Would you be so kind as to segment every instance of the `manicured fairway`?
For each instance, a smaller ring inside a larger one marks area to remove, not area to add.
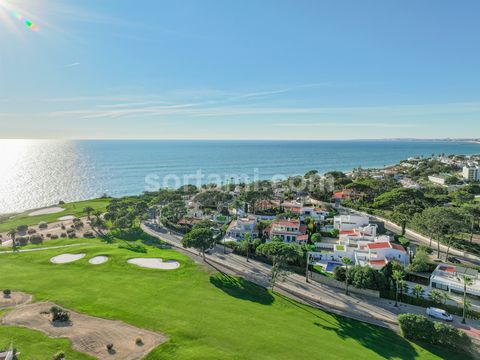
[[[0,288],[11,288],[33,294],[37,300],[49,300],[69,308],[95,316],[122,320],[137,326],[167,334],[172,340],[153,351],[147,359],[367,359],[466,359],[458,354],[442,352],[438,349],[428,350],[405,340],[393,332],[359,322],[335,316],[297,303],[269,292],[246,281],[216,273],[209,273],[186,257],[173,250],[162,250],[149,247],[147,254],[140,254],[141,257],[159,257],[166,260],[173,259],[181,262],[181,267],[173,271],[147,269],[127,264],[128,258],[139,257],[138,253],[119,248],[116,244],[96,244],[65,250],[60,249],[18,254],[4,254],[0,256]],[[65,342],[56,345],[59,340],[47,340],[48,347],[33,350],[31,346],[18,346],[23,358],[50,359],[55,346],[64,348]],[[83,259],[70,264],[51,264],[49,258],[65,252],[87,254]],[[11,338],[18,339],[19,331],[0,327],[0,344],[8,344]],[[90,265],[87,260],[96,255],[106,255],[110,260],[102,265]],[[40,336],[36,332],[25,330],[29,337]],[[83,359],[88,357],[73,355],[67,359]]]
[[[6,221],[0,223],[0,232],[8,231],[20,225],[36,225],[40,222],[53,222],[58,221],[58,218],[66,215],[81,216],[85,216],[83,209],[87,207],[92,207],[94,210],[105,211],[106,207],[110,202],[110,199],[96,199],[84,201],[68,203],[61,205],[54,205],[65,209],[64,211],[52,214],[39,215],[35,216],[27,215],[33,211],[33,209],[17,215]]]
[[[23,328],[9,327],[0,326],[0,349],[7,348],[10,346],[11,341],[12,341],[20,353],[20,359],[51,360],[53,355],[60,351],[64,351],[67,359],[90,360],[95,359],[72,349],[69,341],[65,339],[53,339],[48,337],[42,333]]]

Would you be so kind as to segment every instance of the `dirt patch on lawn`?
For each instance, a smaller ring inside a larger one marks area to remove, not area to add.
[[[2,309],[16,306],[28,303],[32,300],[32,296],[21,292],[13,292],[7,297],[3,294],[3,290],[1,291],[0,292],[0,309]]]
[[[119,321],[107,320],[70,311],[70,323],[53,324],[48,313],[51,307],[56,305],[50,302],[41,302],[20,306],[3,316],[2,323],[6,325],[25,327],[41,331],[51,337],[65,337],[71,340],[73,348],[81,352],[86,353],[100,359],[132,360],[141,359],[156,347],[169,339],[164,335],[135,327]],[[113,344],[113,350],[108,352],[106,344]],[[136,341],[141,338],[141,342]]]

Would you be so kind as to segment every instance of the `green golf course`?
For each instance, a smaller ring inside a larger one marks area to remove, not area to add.
[[[41,222],[53,222],[58,221],[58,218],[63,216],[70,215],[78,217],[85,216],[83,209],[90,207],[95,211],[99,211],[104,212],[111,200],[108,198],[101,198],[97,199],[83,201],[74,202],[51,206],[52,207],[56,207],[63,208],[63,211],[51,214],[47,214],[31,216],[29,214],[35,210],[29,210],[22,213],[16,214],[7,219],[0,220],[0,232],[5,232],[15,228],[20,225],[25,225],[29,226],[36,225]]]
[[[177,251],[146,246],[147,253],[138,253],[119,247],[118,243],[106,244],[94,238],[86,245],[70,248],[11,254],[0,254],[0,289],[11,289],[33,294],[36,301],[49,300],[67,308],[94,316],[125,321],[133,325],[166,334],[171,340],[152,351],[146,359],[293,359],[299,357],[313,359],[465,359],[465,355],[453,353],[434,347],[425,347],[409,342],[392,331],[327,313],[298,303],[241,279],[208,270]],[[14,342],[23,359],[50,359],[57,350],[65,350],[68,359],[89,359],[90,357],[72,350],[68,340],[50,338],[39,332],[29,329],[0,326],[0,348]],[[180,261],[180,269],[166,271],[142,268],[126,263],[132,257],[156,257]],[[52,264],[49,258],[66,252],[87,254],[83,259],[67,264]],[[88,263],[88,259],[98,255],[106,255],[110,260],[104,264],[95,266]],[[55,241],[55,245],[72,244],[72,239]],[[87,239],[78,239],[79,244]],[[49,241],[42,246],[51,246]]]

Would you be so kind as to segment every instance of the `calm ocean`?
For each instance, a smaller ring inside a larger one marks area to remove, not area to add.
[[[87,199],[100,196],[105,193],[114,196],[137,194],[163,185],[174,186],[183,181],[185,175],[199,176],[198,170],[203,174],[202,182],[228,181],[232,176],[246,176],[250,179],[269,179],[276,175],[291,175],[302,174],[314,168],[321,173],[333,170],[347,171],[357,167],[379,167],[392,164],[410,156],[438,154],[480,154],[480,145],[466,142],[420,141],[54,141],[0,140],[0,213],[13,212],[56,204],[59,200],[72,201]],[[191,176],[189,182],[197,182],[196,177]]]

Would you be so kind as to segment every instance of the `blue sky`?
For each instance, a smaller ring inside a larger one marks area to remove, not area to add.
[[[0,0],[0,138],[91,138],[228,139],[308,139],[480,137],[480,21],[480,2],[476,0],[395,0],[332,1],[310,0],[217,0],[137,0]],[[12,10],[34,22],[39,31],[33,31],[12,15]]]

